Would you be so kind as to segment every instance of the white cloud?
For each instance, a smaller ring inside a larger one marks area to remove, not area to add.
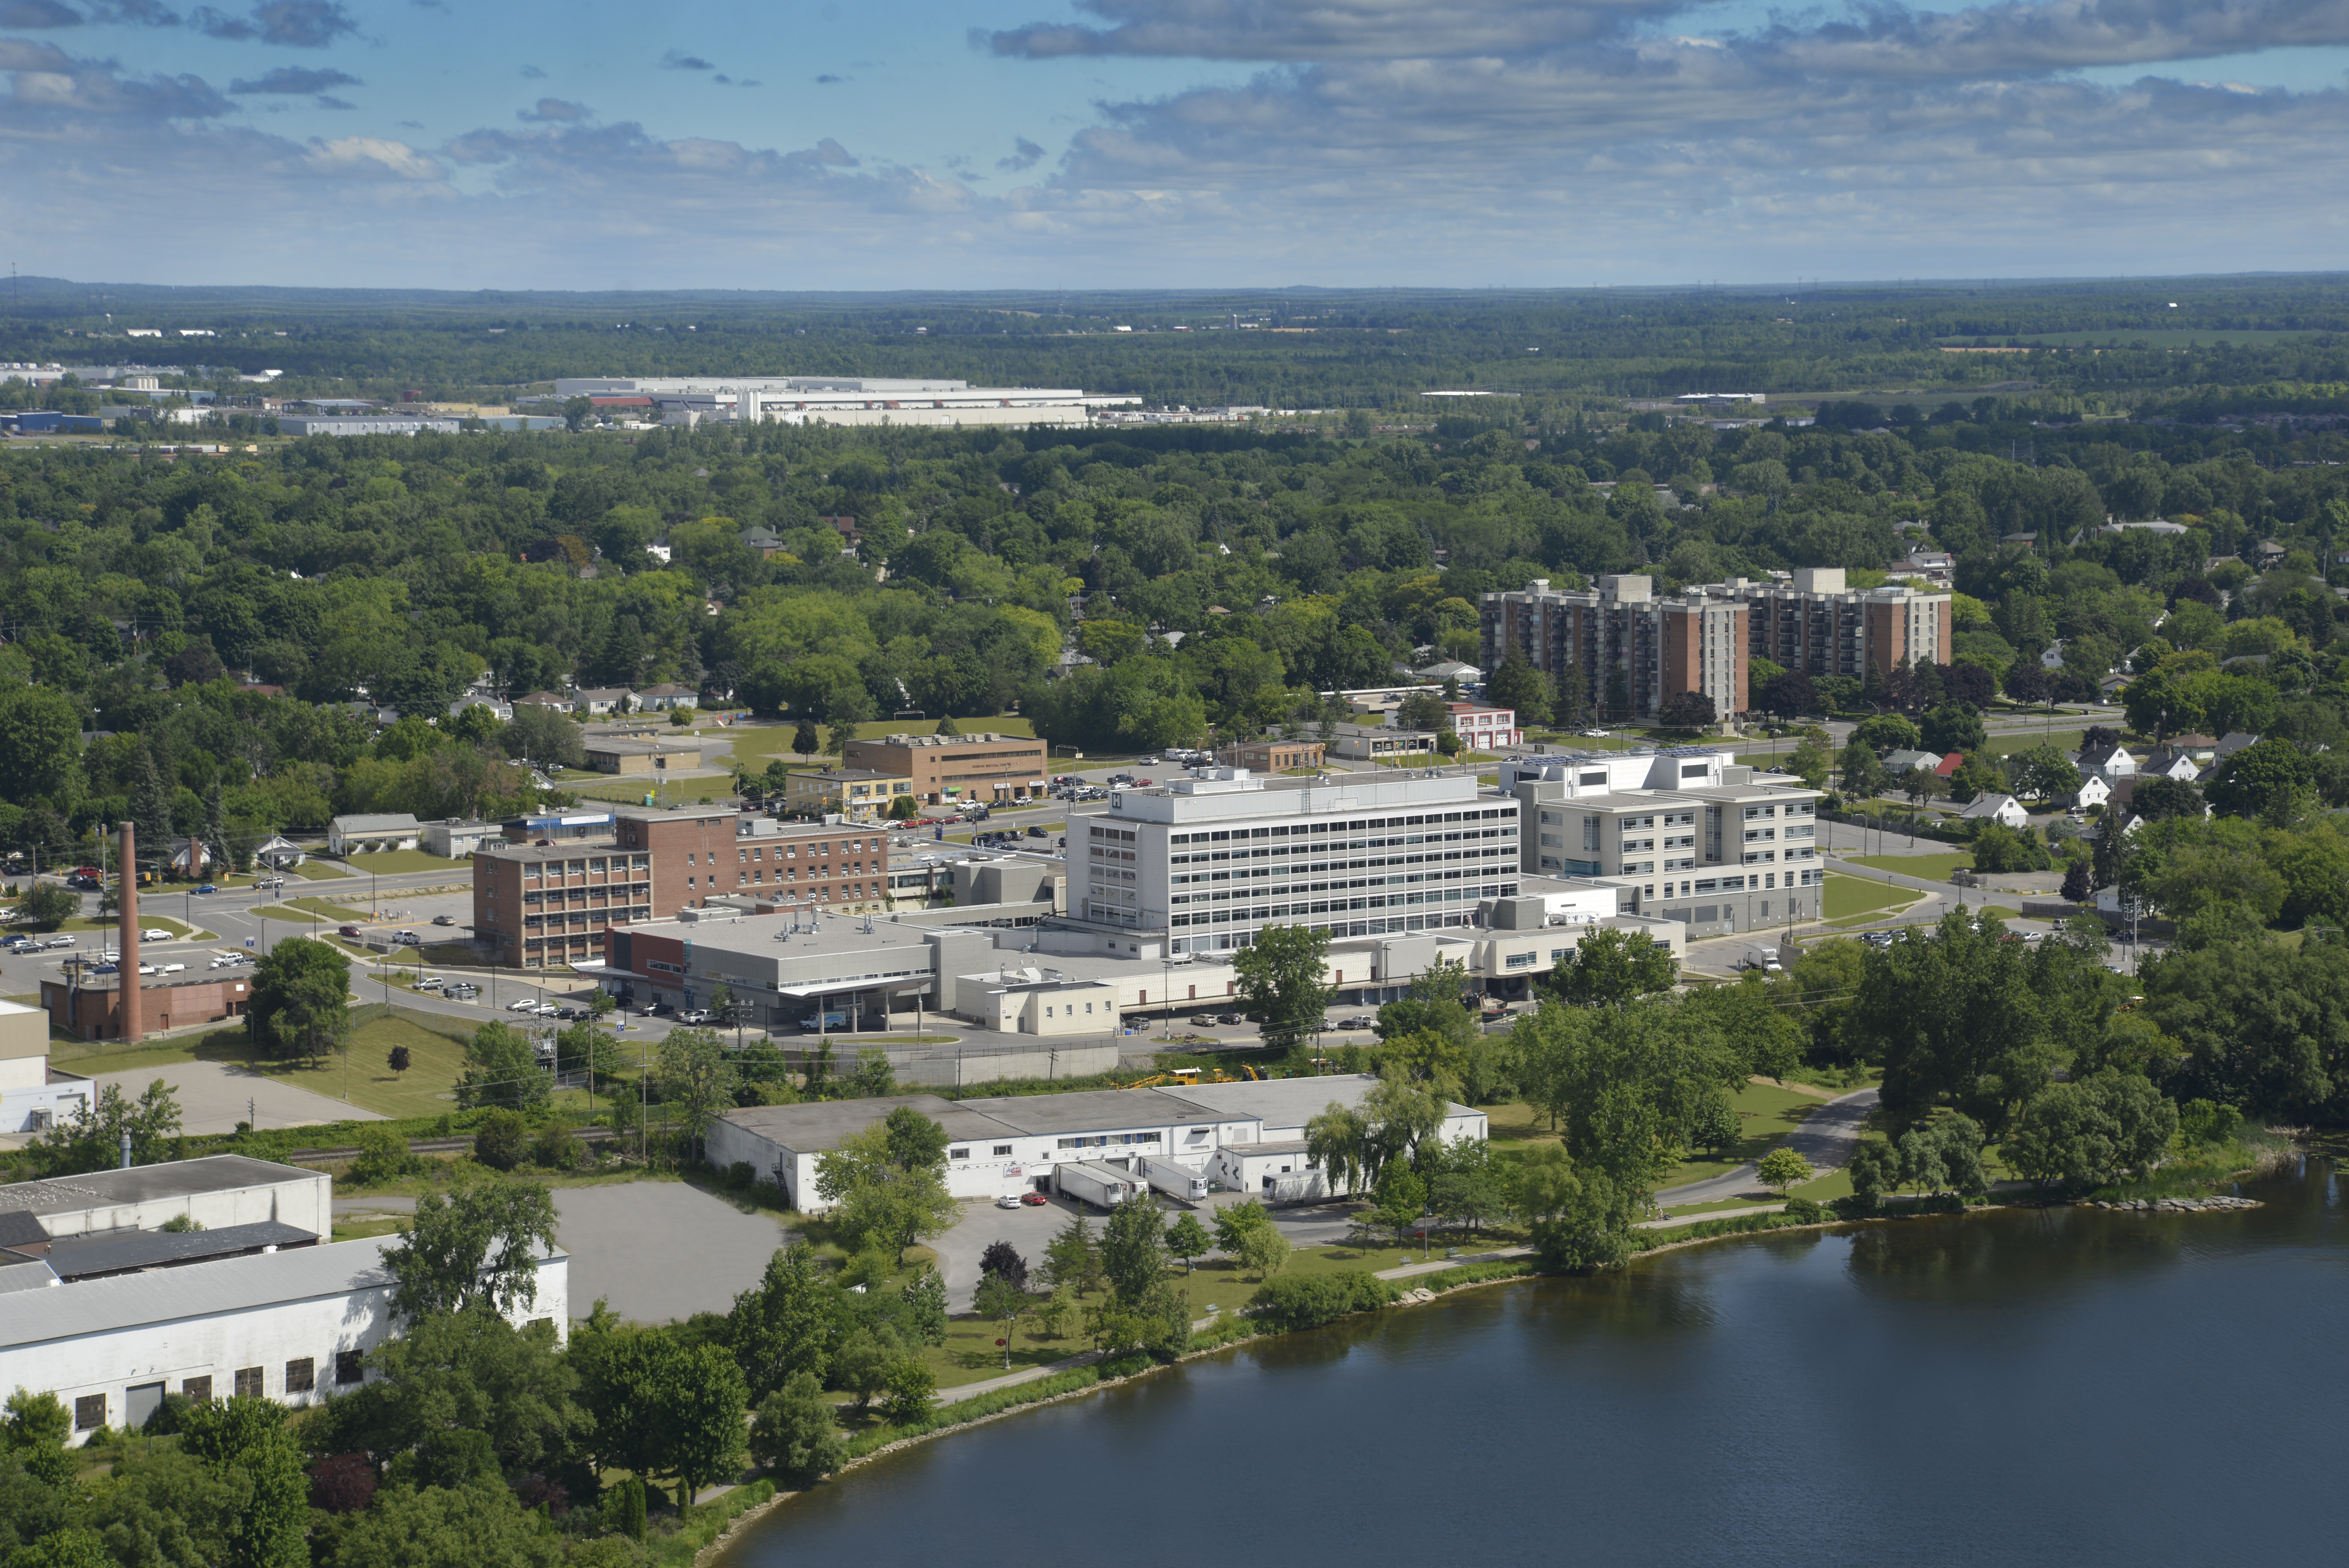
[[[310,169],[324,174],[380,178],[385,176],[408,181],[440,181],[446,174],[440,162],[400,141],[375,137],[355,136],[331,139],[312,139],[304,160]]]

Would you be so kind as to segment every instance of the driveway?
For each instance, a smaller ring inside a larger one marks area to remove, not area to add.
[[[952,1231],[928,1243],[937,1253],[947,1289],[949,1311],[958,1313],[971,1310],[979,1275],[980,1258],[987,1248],[998,1240],[1009,1242],[1034,1272],[1043,1266],[1045,1244],[1078,1212],[1086,1215],[1097,1236],[1108,1216],[1073,1200],[1054,1196],[1043,1205],[999,1210],[990,1199],[964,1200],[961,1215]]]
[[[1821,1175],[1841,1168],[1849,1159],[1859,1136],[1862,1123],[1878,1101],[1879,1091],[1874,1087],[1829,1101],[1818,1108],[1776,1146],[1794,1149]],[[1732,1199],[1757,1190],[1757,1166],[1750,1161],[1722,1176],[1656,1193],[1659,1205],[1680,1208]]]
[[[98,1086],[115,1085],[133,1101],[158,1078],[175,1088],[182,1116],[181,1131],[188,1135],[233,1133],[239,1121],[253,1120],[258,1129],[317,1125],[339,1121],[386,1119],[378,1113],[226,1063],[197,1061],[96,1075]]]
[[[643,1323],[678,1322],[699,1311],[728,1312],[737,1294],[758,1284],[772,1253],[789,1240],[782,1224],[767,1214],[744,1214],[730,1204],[680,1181],[637,1182],[554,1191],[559,1242],[571,1257],[568,1290],[572,1317],[584,1317],[600,1295],[622,1316]]]

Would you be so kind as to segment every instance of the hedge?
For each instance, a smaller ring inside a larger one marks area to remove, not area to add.
[[[1246,1310],[1269,1328],[1283,1331],[1319,1326],[1344,1315],[1384,1306],[1397,1298],[1397,1286],[1365,1271],[1350,1270],[1321,1274],[1281,1276],[1267,1282],[1256,1292]]]

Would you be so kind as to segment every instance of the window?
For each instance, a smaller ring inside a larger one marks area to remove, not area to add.
[[[970,1150],[968,1147],[950,1149],[949,1157],[953,1160],[968,1160],[970,1156]]]
[[[264,1379],[263,1369],[260,1366],[238,1369],[234,1375],[234,1395],[240,1398],[259,1398],[264,1396]]]
[[[993,1157],[1009,1157],[1014,1152],[1012,1145],[997,1145],[992,1147],[991,1152]]]
[[[94,1430],[106,1426],[107,1398],[103,1393],[78,1397],[75,1402],[75,1427],[78,1431]]]
[[[183,1379],[181,1390],[182,1396],[192,1402],[202,1403],[209,1402],[212,1397],[212,1378],[209,1375]]]
[[[287,1393],[309,1392],[315,1387],[315,1358],[305,1357],[290,1360],[285,1364],[285,1387]]]
[[[364,1381],[364,1357],[362,1351],[347,1350],[336,1353],[335,1366],[335,1379],[337,1386],[348,1386]]]
[[[1506,967],[1512,970],[1532,967],[1537,960],[1537,954],[1527,953],[1506,955]]]

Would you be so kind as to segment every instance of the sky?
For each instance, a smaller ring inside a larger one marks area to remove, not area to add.
[[[10,260],[26,273],[88,281],[458,288],[979,289],[995,287],[1517,286],[2339,270],[2349,253],[2349,0],[2039,0],[1926,7],[1879,0],[1788,8],[1750,0],[802,0],[652,5],[591,0],[0,0],[0,207]]]

